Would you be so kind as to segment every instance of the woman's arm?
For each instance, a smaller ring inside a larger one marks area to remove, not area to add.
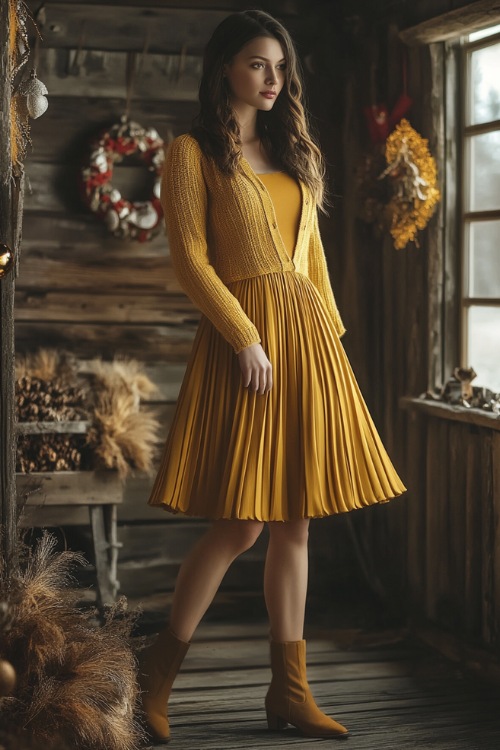
[[[191,300],[211,321],[238,354],[245,347],[262,341],[255,326],[243,310],[239,302],[222,281],[209,261],[206,234],[207,206],[207,193],[201,167],[201,151],[195,140],[188,136],[179,136],[167,150],[162,181],[161,200],[164,211],[172,263],[180,284]]]
[[[317,212],[315,212],[313,222],[314,222],[310,241],[308,263],[308,276],[317,288],[333,318],[336,330],[339,336],[342,336],[346,330],[343,324],[334,296],[329,275],[323,246],[320,235],[318,223]]]

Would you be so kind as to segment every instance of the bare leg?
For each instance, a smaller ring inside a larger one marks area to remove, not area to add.
[[[226,572],[235,558],[253,545],[263,529],[263,523],[256,521],[230,520],[219,520],[214,523],[195,545],[182,564],[177,578],[170,620],[170,628],[180,640],[189,641],[201,619],[212,601]]]
[[[264,594],[271,627],[271,636],[274,641],[285,642],[302,640],[303,634],[308,575],[308,538],[309,518],[295,521],[269,523],[270,539],[266,558],[264,578]]]
[[[293,522],[269,523],[270,539],[266,561],[264,584],[265,597],[271,626],[271,662],[272,678],[265,702],[269,730],[282,730],[290,723],[299,729],[307,737],[331,738],[348,735],[348,731],[343,725],[324,714],[316,704],[307,681],[306,670],[306,644],[303,638],[303,632],[307,586],[308,559],[307,550],[309,520],[305,519]]]

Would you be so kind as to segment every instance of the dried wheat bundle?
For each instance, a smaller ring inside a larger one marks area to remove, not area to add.
[[[129,471],[130,467],[147,472],[151,471],[160,426],[156,416],[151,410],[140,409],[140,400],[155,392],[156,387],[143,371],[137,361],[116,359],[108,364],[99,359],[86,364],[85,375],[90,378],[93,415],[93,425],[89,433],[89,445],[101,464],[105,468],[118,470],[121,476],[125,477]]]
[[[160,426],[154,411],[141,408],[141,400],[155,392],[156,387],[136,360],[116,359],[110,363],[97,359],[81,365],[71,355],[41,348],[37,353],[18,358],[16,368],[18,421],[67,421],[90,418],[92,424],[85,446],[76,436],[27,436],[19,442],[17,471],[52,471],[103,468],[117,470],[124,479],[131,467],[141,471],[151,472]]]
[[[59,748],[58,742],[65,743],[74,750],[135,750],[142,740],[142,733],[133,716],[138,691],[135,675],[135,660],[129,640],[133,619],[126,611],[125,599],[121,600],[110,610],[102,627],[95,624],[93,612],[82,612],[75,607],[77,593],[69,587],[71,565],[83,559],[74,552],[54,553],[55,538],[46,532],[34,550],[28,553],[21,566],[20,572],[9,577],[0,568],[0,599],[7,603],[9,612],[8,623],[3,623],[0,656],[11,662],[17,672],[17,685],[14,696],[0,699],[0,730],[6,733],[22,730],[26,740],[41,743],[32,747]]]
[[[40,349],[36,352],[16,356],[16,378],[29,377],[38,378],[45,381],[58,380],[74,384],[76,380],[77,369],[77,365],[75,357],[66,351],[61,352],[51,349]]]

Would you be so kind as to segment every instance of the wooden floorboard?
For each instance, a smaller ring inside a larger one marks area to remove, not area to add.
[[[270,676],[266,625],[257,623],[242,624],[209,622],[200,626],[176,683],[170,702],[172,736],[168,750],[242,750],[292,748],[303,750],[319,743],[321,747],[343,747],[347,750],[496,750],[500,747],[500,688],[463,673],[426,646],[412,639],[405,631],[386,633],[340,630],[310,629],[308,640],[308,674],[311,687],[319,705],[327,712],[349,727],[351,736],[343,740],[322,740],[303,738],[293,727],[279,733],[267,732],[263,702]]]

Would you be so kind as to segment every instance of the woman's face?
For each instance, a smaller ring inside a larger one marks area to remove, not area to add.
[[[238,108],[244,105],[267,111],[271,110],[277,97],[284,85],[286,63],[282,46],[275,38],[265,37],[257,37],[246,44],[223,69],[231,92],[231,100],[234,107]]]

